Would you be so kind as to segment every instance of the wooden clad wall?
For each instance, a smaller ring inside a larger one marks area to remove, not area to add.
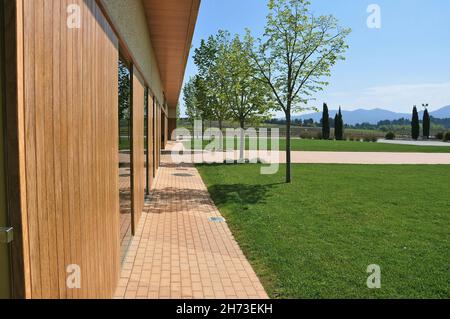
[[[158,170],[160,166],[161,143],[161,114],[162,114],[160,106],[158,102],[156,105],[155,124],[156,128],[155,133],[155,150],[156,154],[155,159],[156,157],[156,161],[155,165],[157,171]]]
[[[148,98],[148,123],[147,127],[148,145],[147,158],[149,178],[149,188],[151,189],[153,185],[154,179],[154,136],[153,132],[154,126],[154,99],[153,95],[149,91]]]
[[[171,140],[172,140],[172,135],[177,126],[177,119],[175,118],[169,117],[168,120],[168,139]]]
[[[145,185],[146,175],[145,164],[144,141],[144,110],[145,106],[144,102],[145,86],[137,70],[133,69],[132,90],[132,128],[133,126],[132,135],[133,144],[132,165],[133,178],[132,187],[133,200],[132,204],[133,208],[132,221],[132,231],[134,236],[144,207]]]
[[[120,271],[118,168],[118,40],[94,0],[16,0],[23,3],[24,37],[24,116],[26,137],[23,155],[26,159],[26,191],[30,254],[31,298],[108,298],[113,295]],[[81,289],[68,289],[66,285],[67,274],[66,269],[71,264],[79,265],[81,269]],[[71,3],[81,7],[81,28],[67,28],[68,7]]]
[[[169,125],[168,118],[166,114],[164,114],[164,143],[163,148],[165,149],[166,146],[169,139]]]

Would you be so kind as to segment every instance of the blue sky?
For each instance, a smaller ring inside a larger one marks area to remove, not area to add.
[[[332,110],[340,106],[345,110],[382,108],[398,112],[409,112],[413,104],[420,105],[425,102],[430,104],[430,109],[434,110],[450,104],[450,0],[312,0],[312,11],[316,14],[332,14],[338,18],[341,25],[352,28],[352,33],[348,39],[349,49],[346,55],[347,59],[335,66],[329,79],[330,85],[322,92],[316,96],[317,101],[312,105],[319,106],[326,101]],[[202,0],[191,53],[184,81],[197,72],[192,59],[193,49],[199,45],[201,39],[215,33],[220,29],[225,29],[233,33],[243,34],[248,27],[256,37],[263,33],[267,11],[267,0]],[[381,10],[381,29],[370,29],[367,25],[367,9],[370,4],[378,4]],[[182,106],[182,116],[185,108]]]

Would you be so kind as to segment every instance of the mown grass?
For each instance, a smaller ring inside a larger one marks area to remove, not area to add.
[[[413,166],[317,165],[293,165],[293,184],[284,184],[284,167],[275,175],[260,175],[260,165],[199,165],[199,170],[214,201],[226,219],[236,238],[272,298],[450,298],[450,187],[449,178],[450,166]],[[381,289],[368,289],[366,285],[368,274],[366,270],[369,264],[381,265]]]
[[[450,143],[449,147],[433,146],[422,146],[406,145],[390,144],[370,142],[346,141],[325,140],[293,139],[291,139],[291,147],[292,151],[316,151],[339,152],[386,152],[421,153],[450,153]],[[184,142],[185,147],[189,149],[200,149],[196,145],[194,140]],[[286,139],[280,139],[279,144],[279,150],[286,150]],[[198,145],[202,145],[203,149],[213,141],[202,141],[197,141]],[[234,140],[234,149],[239,149],[239,145],[237,139]],[[249,140],[247,137],[245,145],[247,150],[249,149]],[[267,140],[267,147],[270,148],[271,144],[270,140]],[[224,142],[222,147],[225,148],[227,144]],[[261,148],[261,143],[257,143],[259,148]]]

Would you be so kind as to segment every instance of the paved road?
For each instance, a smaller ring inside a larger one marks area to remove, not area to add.
[[[292,151],[292,163],[327,164],[431,164],[429,165],[441,164],[450,165],[450,153],[402,153],[380,152],[314,152]],[[190,163],[197,162],[221,163],[225,160],[239,159],[239,151],[221,152],[215,152],[197,151],[193,152],[187,151],[182,155],[178,155],[178,162]],[[245,151],[245,159],[259,159],[263,162],[268,163],[286,163],[286,159],[285,152],[269,152]],[[183,143],[173,144],[173,150],[184,150]]]

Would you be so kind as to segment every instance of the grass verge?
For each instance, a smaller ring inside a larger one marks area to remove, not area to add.
[[[276,175],[260,175],[260,165],[198,165],[199,170],[214,201],[226,219],[236,238],[272,298],[450,298],[450,199],[449,166],[390,166],[340,165],[293,165],[293,183],[289,185],[283,183],[284,165]],[[368,289],[366,285],[368,274],[366,270],[369,264],[380,264],[382,273],[382,289]]]

